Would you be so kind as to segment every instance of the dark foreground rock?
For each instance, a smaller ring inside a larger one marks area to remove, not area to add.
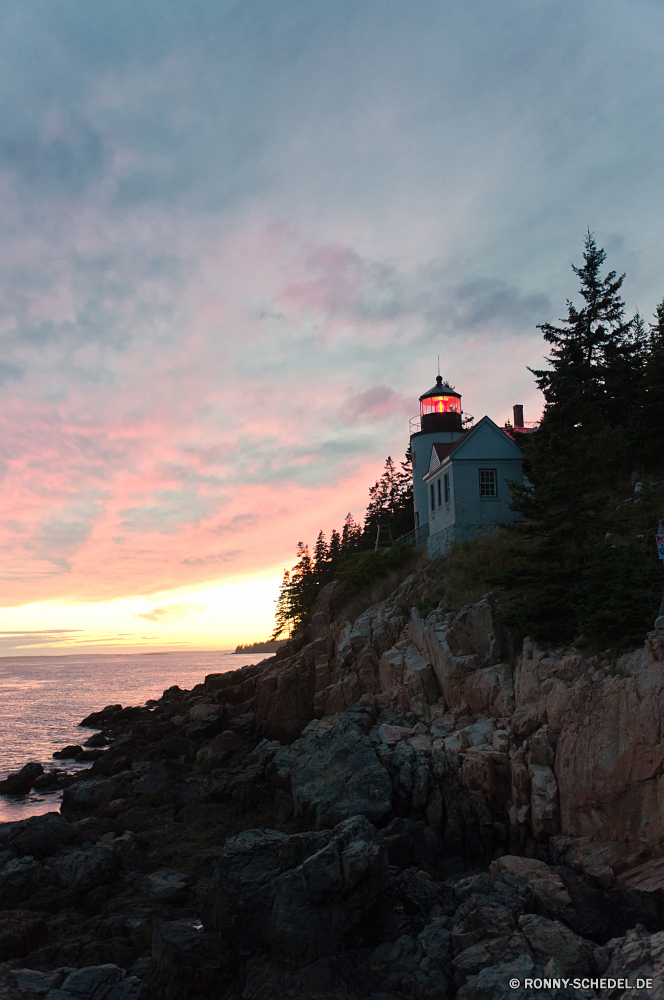
[[[664,998],[664,833],[657,824],[662,769],[658,693],[664,686],[664,646],[657,635],[609,671],[581,653],[545,652],[530,644],[517,656],[488,596],[454,616],[438,605],[424,618],[406,609],[426,595],[426,577],[408,579],[391,598],[348,621],[334,604],[334,587],[322,592],[311,626],[262,663],[209,677],[190,692],[175,686],[144,707],[107,706],[81,723],[102,731],[57,755],[92,764],[76,774],[48,773],[35,761],[8,778],[4,789],[64,788],[61,813],[0,825],[0,986],[11,1000],[247,1000],[524,1000],[535,991],[546,1000],[595,997]],[[623,748],[619,762],[607,731],[613,720]],[[598,731],[601,767],[584,733]],[[604,989],[593,982],[626,978],[629,985]],[[585,773],[595,774],[599,791],[595,806]],[[649,978],[659,985],[649,992],[635,983]],[[626,712],[634,714],[631,738]]]
[[[17,772],[9,774],[7,778],[0,782],[0,794],[19,795],[23,795],[30,791],[37,779],[44,773],[44,769],[41,763],[35,762],[30,762],[25,765]]]

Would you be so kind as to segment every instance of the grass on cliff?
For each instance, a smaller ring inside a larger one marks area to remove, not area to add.
[[[427,560],[426,554],[421,549],[395,542],[391,549],[384,553],[372,550],[357,553],[348,559],[338,571],[335,577],[338,585],[338,599],[342,605],[341,617],[354,620],[368,608],[387,599],[394,592],[407,576],[418,571]]]
[[[467,604],[479,601],[489,590],[505,600],[510,596],[504,584],[498,583],[499,579],[513,572],[515,586],[518,590],[518,568],[526,553],[516,549],[514,538],[505,530],[481,536],[475,539],[454,544],[447,555],[431,561],[429,572],[433,584],[423,604],[422,611],[428,603],[429,609],[442,601],[446,611],[458,611]]]

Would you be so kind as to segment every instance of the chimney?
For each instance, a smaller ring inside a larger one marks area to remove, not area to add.
[[[524,426],[523,411],[523,404],[516,404],[513,407],[514,429],[518,429],[523,430]]]

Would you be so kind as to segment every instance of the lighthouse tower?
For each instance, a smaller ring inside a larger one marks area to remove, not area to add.
[[[461,395],[456,391],[438,375],[435,386],[420,397],[420,415],[410,420],[410,441],[412,456],[415,527],[416,536],[421,536],[421,531],[429,521],[428,487],[422,478],[429,470],[433,444],[452,445],[465,434],[462,424]]]

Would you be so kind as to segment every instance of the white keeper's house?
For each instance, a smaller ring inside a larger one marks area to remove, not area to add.
[[[412,453],[416,544],[426,543],[431,558],[446,553],[453,542],[469,539],[496,529],[497,522],[516,521],[519,517],[508,508],[511,500],[508,480],[523,482],[523,453],[510,435],[529,431],[533,428],[524,426],[522,406],[514,406],[514,427],[501,428],[486,415],[473,425],[473,418],[462,414],[460,394],[439,375],[433,388],[420,397],[420,416],[410,421],[410,440]]]

